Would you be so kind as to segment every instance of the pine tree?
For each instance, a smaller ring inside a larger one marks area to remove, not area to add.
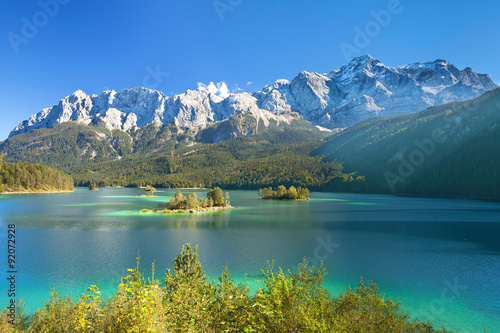
[[[173,263],[175,276],[175,279],[181,282],[197,282],[204,279],[205,275],[202,269],[202,265],[198,259],[198,245],[192,249],[189,243],[182,247],[182,251],[176,258]]]

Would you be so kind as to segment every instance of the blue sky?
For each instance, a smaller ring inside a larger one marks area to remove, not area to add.
[[[500,3],[496,1],[460,2],[455,1],[367,0],[338,1],[258,0],[186,0],[182,1],[158,0],[135,1],[27,0],[22,1],[6,0],[0,14],[0,140],[7,138],[8,134],[18,123],[44,108],[53,106],[62,98],[79,89],[89,94],[97,94],[106,89],[120,90],[140,86],[154,88],[170,95],[198,88],[198,83],[225,82],[231,91],[238,89],[256,91],[280,78],[291,79],[301,71],[327,72],[341,67],[349,56],[369,54],[392,67],[413,62],[446,59],[462,69],[468,66],[481,73],[488,73],[496,83],[500,83],[500,45],[498,41],[500,34]],[[369,40],[355,40],[357,28],[370,32]],[[376,26],[373,13],[388,13]],[[344,53],[340,45],[356,48]]]

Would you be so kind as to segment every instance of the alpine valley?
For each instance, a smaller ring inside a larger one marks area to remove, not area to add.
[[[500,199],[500,191],[493,186],[500,181],[498,168],[500,141],[500,90],[487,74],[476,74],[470,67],[460,70],[444,60],[390,67],[367,55],[355,58],[343,67],[325,74],[302,72],[292,80],[279,80],[257,92],[245,92],[223,96],[200,90],[170,97],[159,91],[143,88],[126,89],[120,92],[105,91],[99,95],[90,95],[78,90],[51,108],[44,109],[18,125],[0,146],[0,153],[7,153],[5,160],[11,162],[21,161],[41,163],[67,171],[75,180],[76,185],[95,183],[102,185],[136,186],[149,184],[168,187],[198,187],[255,188],[280,185],[306,186],[313,190],[354,191],[403,194],[466,196]]]

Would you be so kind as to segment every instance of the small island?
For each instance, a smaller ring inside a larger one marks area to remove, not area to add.
[[[270,199],[291,200],[309,200],[309,189],[300,187],[296,188],[292,185],[288,190],[285,186],[281,185],[274,189],[272,187],[260,189],[259,191],[259,195],[261,199]]]
[[[98,185],[94,183],[90,183],[92,184],[89,184],[88,189],[89,187],[89,190],[95,191],[99,190]]]
[[[199,199],[196,193],[190,194],[186,197],[179,189],[176,193],[168,202],[163,202],[158,209],[144,209],[139,212],[141,213],[194,213],[209,212],[219,210],[225,210],[235,208],[230,205],[229,192],[226,192],[226,196],[224,196],[222,190],[218,187],[209,190],[205,199]]]
[[[156,189],[152,186],[148,185],[148,186],[144,188],[144,191],[148,193],[140,196],[141,197],[158,197],[153,194],[158,191]]]

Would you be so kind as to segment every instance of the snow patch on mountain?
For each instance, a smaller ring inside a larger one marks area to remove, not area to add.
[[[427,62],[422,62],[396,67],[389,67],[369,55],[355,58],[339,69],[323,74],[304,71],[290,81],[281,79],[254,93],[231,93],[225,82],[205,84],[198,83],[198,91],[189,90],[185,93],[169,97],[162,92],[145,88],[126,89],[122,91],[105,91],[98,95],[88,95],[79,90],[61,100],[57,105],[42,110],[20,124],[11,132],[10,136],[38,128],[49,128],[58,123],[76,121],[85,124],[101,122],[110,130],[120,130],[130,133],[136,129],[154,123],[160,126],[173,123],[183,130],[190,129],[197,130],[240,114],[246,113],[268,125],[270,119],[289,122],[299,117],[323,128],[331,129],[347,127],[372,117],[414,113],[436,105],[470,99],[497,87],[487,74],[476,74],[470,67],[460,70],[443,59]]]

